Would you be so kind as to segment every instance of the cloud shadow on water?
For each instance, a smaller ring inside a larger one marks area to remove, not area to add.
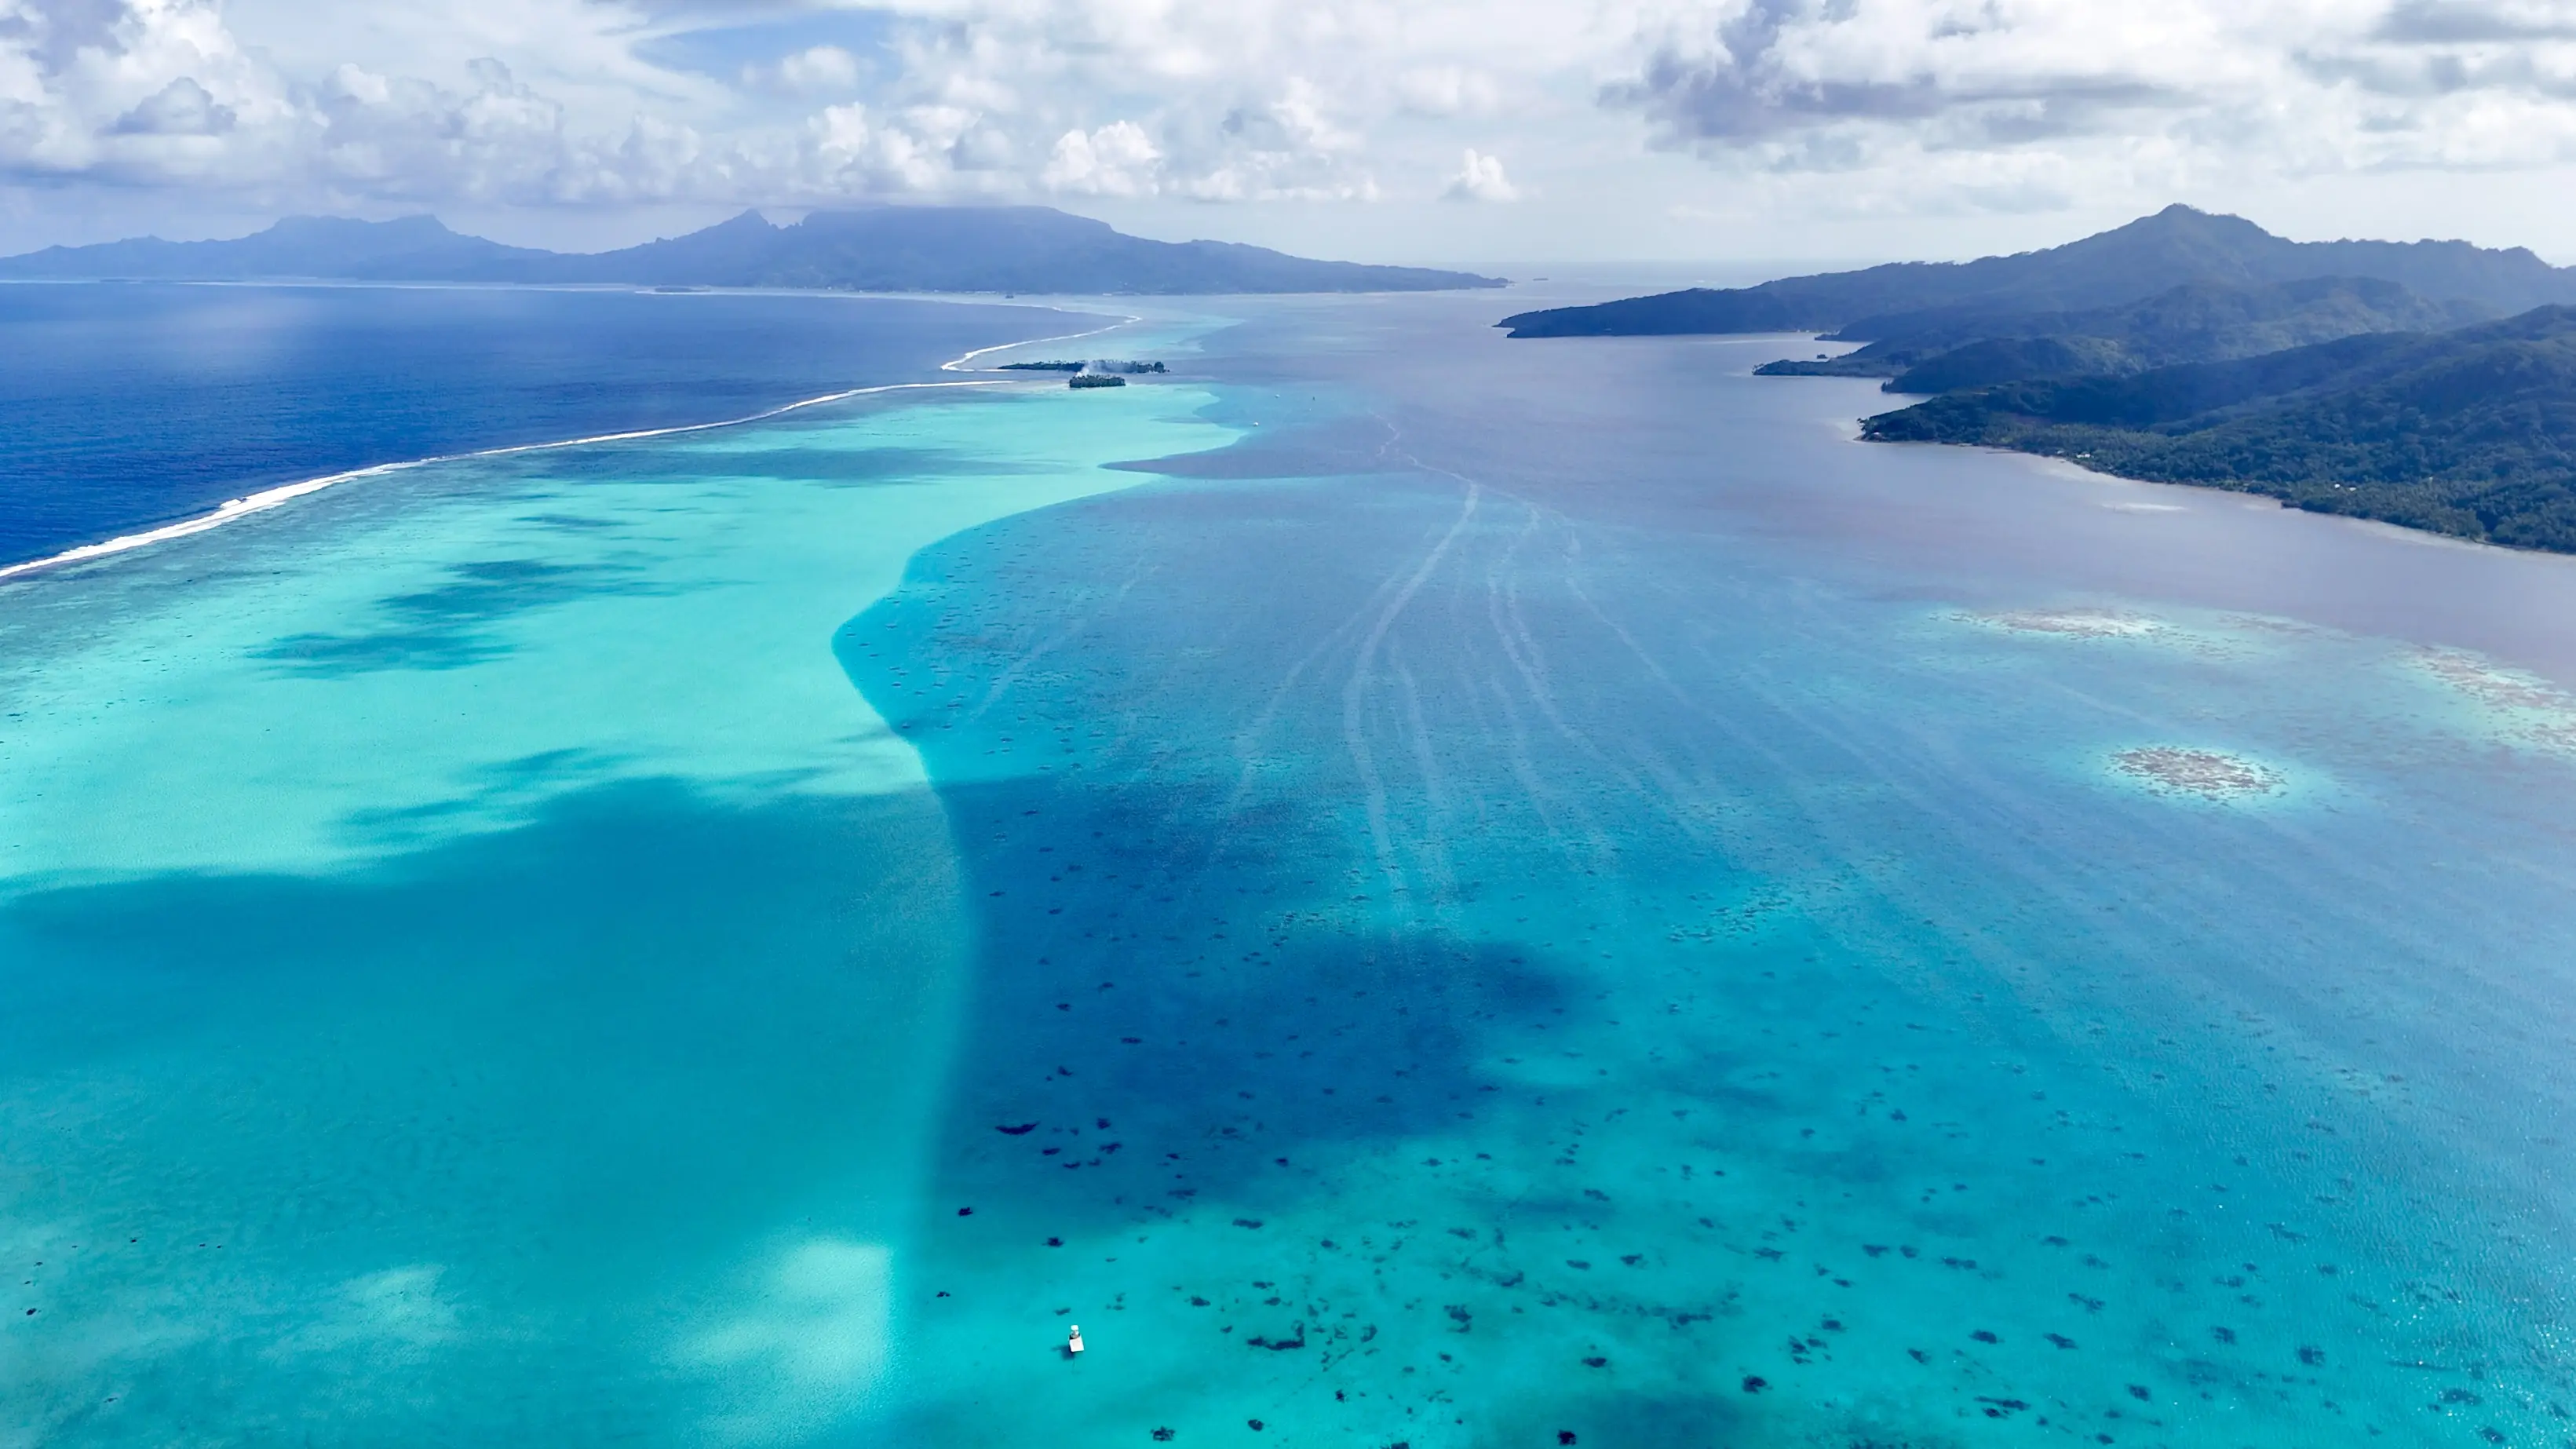
[[[809,447],[736,447],[712,446],[608,447],[574,450],[525,465],[557,479],[593,479],[630,483],[672,482],[700,486],[712,479],[740,478],[848,487],[895,486],[949,477],[1021,475],[1041,471],[1030,465],[980,457],[950,449],[902,447],[855,447],[836,437]]]
[[[643,582],[640,571],[615,564],[561,564],[526,558],[475,561],[450,567],[447,581],[426,589],[379,599],[372,607],[386,626],[347,633],[304,633],[280,637],[254,653],[285,673],[314,677],[343,677],[390,670],[450,670],[486,662],[510,653],[510,645],[490,629],[510,617],[596,595],[665,592],[669,586]]]
[[[922,793],[723,805],[672,782],[584,789],[546,805],[528,827],[452,839],[385,864],[320,876],[186,874],[16,893],[0,909],[0,1137],[18,1145],[0,1167],[2,1218],[31,1257],[66,1263],[22,1328],[1,1403],[42,1442],[148,1443],[186,1422],[320,1441],[559,1442],[695,1439],[736,1426],[846,1412],[881,1357],[883,1248],[908,1220],[918,1133],[966,947],[938,805]],[[104,1395],[118,1396],[114,1424],[92,1423]],[[832,1345],[780,1337],[829,1330]]]

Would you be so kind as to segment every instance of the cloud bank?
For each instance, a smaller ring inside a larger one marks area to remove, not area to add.
[[[1603,103],[1647,120],[1654,142],[1731,166],[1775,172],[1900,171],[1939,185],[2038,184],[2073,190],[2079,173],[2107,166],[2185,178],[2196,171],[2261,169],[2284,175],[2556,166],[2576,157],[2576,5],[2562,0],[2172,0],[2152,6],[2105,5],[2075,0],[1743,0],[1726,6],[1685,6],[1642,23],[1638,71],[1603,87]]]
[[[1584,0],[1580,3],[1347,0],[893,0],[869,6],[718,0],[429,0],[385,8],[281,0],[0,0],[0,183],[20,189],[133,188],[281,209],[426,207],[821,206],[879,198],[1221,203],[1573,199],[1610,176],[1669,184],[1676,163],[1785,205],[1803,196],[1858,210],[2063,208],[2118,188],[2177,191],[2213,177],[2512,172],[2576,162],[2576,0],[2174,0],[2138,7],[2087,0]]]

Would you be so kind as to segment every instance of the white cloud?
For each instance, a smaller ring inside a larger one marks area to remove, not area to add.
[[[1497,107],[1500,91],[1494,81],[1483,73],[1452,65],[1440,65],[1408,69],[1396,77],[1395,89],[1405,108],[1423,116],[1442,117],[1485,114]]]
[[[1508,179],[1503,162],[1498,156],[1483,154],[1471,148],[1464,151],[1462,169],[1452,177],[1442,195],[1451,200],[1494,202],[1510,202],[1519,200],[1522,192]]]
[[[1156,169],[1163,158],[1141,127],[1124,119],[1087,133],[1078,129],[1065,132],[1056,141],[1039,181],[1049,191],[1081,195],[1125,197],[1151,196],[1161,188]]]
[[[843,47],[826,44],[791,53],[771,63],[744,66],[742,74],[746,84],[797,93],[847,93],[858,86],[862,72],[858,57]]]
[[[215,102],[210,92],[193,78],[184,76],[174,80],[118,119],[113,129],[120,134],[213,136],[233,128],[238,113]]]
[[[936,132],[938,117],[916,115],[912,121],[929,121],[929,129],[907,124],[905,118],[875,116],[859,102],[828,107],[808,121],[802,168],[791,178],[772,176],[768,184],[788,188],[803,195],[825,197],[920,192],[938,188],[946,172],[945,148]]]
[[[429,0],[403,7],[333,7],[300,0],[239,0],[229,13],[208,0],[0,0],[23,24],[0,28],[0,171],[341,200],[591,206],[647,200],[796,205],[890,193],[1185,198],[1206,201],[1374,198],[1390,119],[1488,112],[1503,90],[1493,64],[1512,47],[1458,0],[1390,12],[1359,0],[1242,0],[1219,13],[1171,0],[897,0],[882,16],[884,64],[837,43],[812,44],[733,66],[731,89],[643,59],[663,33],[723,31],[722,15],[655,22],[647,11],[567,0]],[[1428,181],[1439,143],[1427,139],[1410,150]],[[813,110],[781,119],[776,105],[802,96]]]
[[[1540,196],[1511,225],[1582,207],[1565,231],[1600,233],[1597,208],[1629,190],[1638,217],[1727,192],[1790,217],[2080,209],[2271,192],[2317,178],[2520,172],[2576,163],[2576,0],[1861,0],[872,0],[805,0],[792,45],[775,42],[774,15],[725,0],[413,0],[400,6],[257,0],[0,0],[0,186],[55,197],[76,186],[226,209],[826,206],[879,195],[1086,199],[1118,205]],[[673,60],[683,40],[722,63]]]
[[[1956,152],[2263,164],[2295,173],[2476,165],[2544,165],[2576,157],[2576,3],[2479,4],[2476,0],[2174,0],[2147,7],[2076,0],[1731,0],[1677,8],[1641,29],[1637,69],[1604,91],[1607,103],[1645,115],[1660,141],[1724,162],[1774,169],[1884,170],[1915,175],[1928,158]]]

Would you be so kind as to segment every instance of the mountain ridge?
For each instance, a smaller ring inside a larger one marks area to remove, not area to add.
[[[1873,320],[1879,338],[1853,352],[1821,361],[1776,361],[1755,369],[1764,376],[1888,377],[1884,391],[1934,393],[2019,379],[2091,374],[2122,375],[2169,365],[2247,357],[2366,332],[2442,330],[2490,319],[2496,310],[2473,301],[2434,302],[2392,281],[2327,276],[2251,287],[2194,281],[2138,301],[2082,312],[1998,313],[1967,304]]]
[[[1164,242],[1130,236],[1097,221],[1042,207],[882,206],[816,213],[781,227],[752,210],[692,233],[601,253],[561,253],[507,245],[455,232],[427,214],[380,222],[324,217],[288,217],[249,237],[192,243],[139,238],[82,247],[53,247],[0,260],[0,280],[71,280],[467,282],[807,288],[882,291],[1178,294],[1451,290],[1505,285],[1498,279],[1460,272],[1309,259],[1242,244],[1206,241]]]
[[[2433,300],[2477,302],[2500,314],[2576,299],[2576,268],[2554,268],[2526,248],[2486,249],[2459,240],[2290,242],[2241,217],[2218,215],[2176,204],[2120,227],[2051,248],[1953,263],[1896,262],[1855,271],[1778,279],[1745,289],[1695,289],[1516,314],[1496,323],[1514,338],[1791,332],[1830,333],[1836,340],[1875,341],[1889,319],[1940,307],[1973,306],[2012,312],[2082,311],[2137,301],[2174,287],[2204,281],[2251,287],[2334,275],[2394,282]]]

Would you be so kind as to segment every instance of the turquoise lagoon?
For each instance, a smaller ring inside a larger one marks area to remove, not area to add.
[[[1109,350],[1187,343],[1191,377],[1100,394],[1033,386],[885,393],[736,428],[437,465],[322,493],[247,522],[0,591],[1,1247],[15,1270],[0,1352],[0,1443],[458,1443],[2177,1446],[2569,1442],[2570,816],[2576,788],[2576,575],[2565,560],[2506,555],[1982,455],[1853,445],[1863,386],[1749,378],[1765,342],[1504,343],[1474,297],[1246,302]]]

